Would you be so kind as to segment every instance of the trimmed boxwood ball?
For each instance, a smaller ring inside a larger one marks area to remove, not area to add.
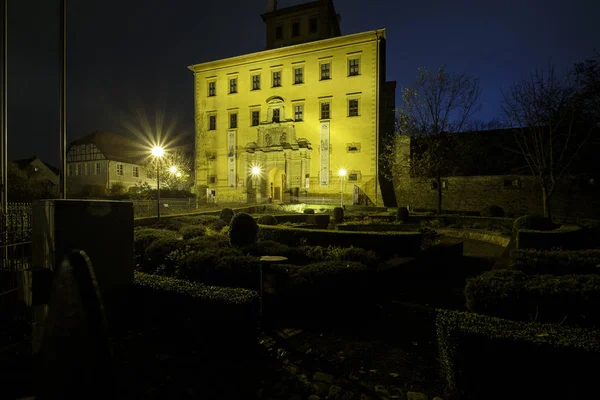
[[[315,210],[314,209],[310,209],[306,208],[308,209],[304,209],[303,213],[306,214],[315,214]]]
[[[253,245],[256,243],[258,230],[258,226],[254,218],[246,213],[239,213],[234,216],[231,221],[230,224],[229,236],[231,245],[237,247],[241,247]]]
[[[344,215],[343,208],[339,207],[335,207],[333,211],[333,213],[334,221],[337,223],[342,223],[344,219]]]
[[[278,223],[277,218],[271,215],[264,215],[260,217],[259,217],[257,223],[263,225],[277,225]]]
[[[505,213],[502,207],[495,205],[491,205],[483,208],[480,212],[480,216],[485,217],[504,217]]]
[[[405,223],[408,221],[409,213],[407,208],[405,207],[399,207],[396,214],[396,222],[401,222]]]
[[[182,235],[183,239],[188,239],[201,236],[204,236],[206,232],[206,228],[204,226],[194,225],[187,225],[180,228],[180,234]]]
[[[223,208],[220,213],[220,219],[228,223],[228,225],[231,221],[234,215],[234,211],[230,208]]]

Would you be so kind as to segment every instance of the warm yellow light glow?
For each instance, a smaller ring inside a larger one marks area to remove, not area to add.
[[[176,177],[180,178],[181,177],[181,173],[179,172],[177,172],[176,175]]]
[[[261,171],[260,167],[256,166],[253,166],[251,170],[252,175],[255,176],[260,175]]]
[[[338,170],[340,171],[338,172],[340,177],[345,177],[347,172],[346,170],[342,168],[343,169]]]
[[[152,149],[152,155],[156,157],[162,157],[164,154],[164,150],[162,147],[158,146],[154,146]]]
[[[173,166],[172,165],[169,169],[170,172],[173,173],[177,173],[178,171],[177,172],[177,167]]]

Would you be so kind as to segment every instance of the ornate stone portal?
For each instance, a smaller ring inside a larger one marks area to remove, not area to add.
[[[244,159],[245,171],[251,171],[252,166],[259,166],[261,170],[261,175],[257,182],[258,196],[264,198],[270,198],[274,201],[288,201],[290,196],[295,197],[308,190],[308,180],[310,172],[311,146],[310,142],[304,138],[297,139],[295,131],[295,120],[285,118],[285,102],[281,97],[275,96],[267,99],[267,119],[258,124],[256,141],[247,143],[245,147]],[[249,199],[254,197],[254,186],[253,177],[248,175],[246,185],[248,189]]]

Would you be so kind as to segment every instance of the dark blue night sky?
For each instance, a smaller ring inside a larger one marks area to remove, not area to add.
[[[193,131],[193,75],[186,67],[191,64],[263,50],[265,43],[264,25],[260,14],[266,11],[267,0],[101,0],[68,0],[68,141],[99,130],[128,134],[132,125],[140,127],[139,116],[147,116],[153,129],[157,129],[157,115],[163,117],[163,126],[176,122],[174,133],[192,135]],[[479,77],[483,89],[482,108],[476,118],[482,121],[501,118],[500,105],[503,90],[538,67],[546,67],[550,61],[560,70],[594,55],[594,48],[600,51],[600,2],[596,0],[510,0],[470,1],[334,0],[337,11],[341,16],[342,33],[346,34],[387,27],[388,80],[396,80],[399,88],[413,83],[418,66],[436,68],[445,64],[454,72],[462,72]],[[36,155],[53,164],[58,164],[58,0],[9,0],[9,158],[14,159]],[[280,0],[279,8],[304,2],[297,0]]]

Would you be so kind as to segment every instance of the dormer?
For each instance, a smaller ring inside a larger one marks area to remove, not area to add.
[[[340,17],[335,11],[333,0],[319,0],[307,3],[300,4],[280,9],[277,8],[277,0],[268,0],[267,5],[267,12],[261,16],[266,25],[266,49],[271,49],[341,36],[340,25]]]

